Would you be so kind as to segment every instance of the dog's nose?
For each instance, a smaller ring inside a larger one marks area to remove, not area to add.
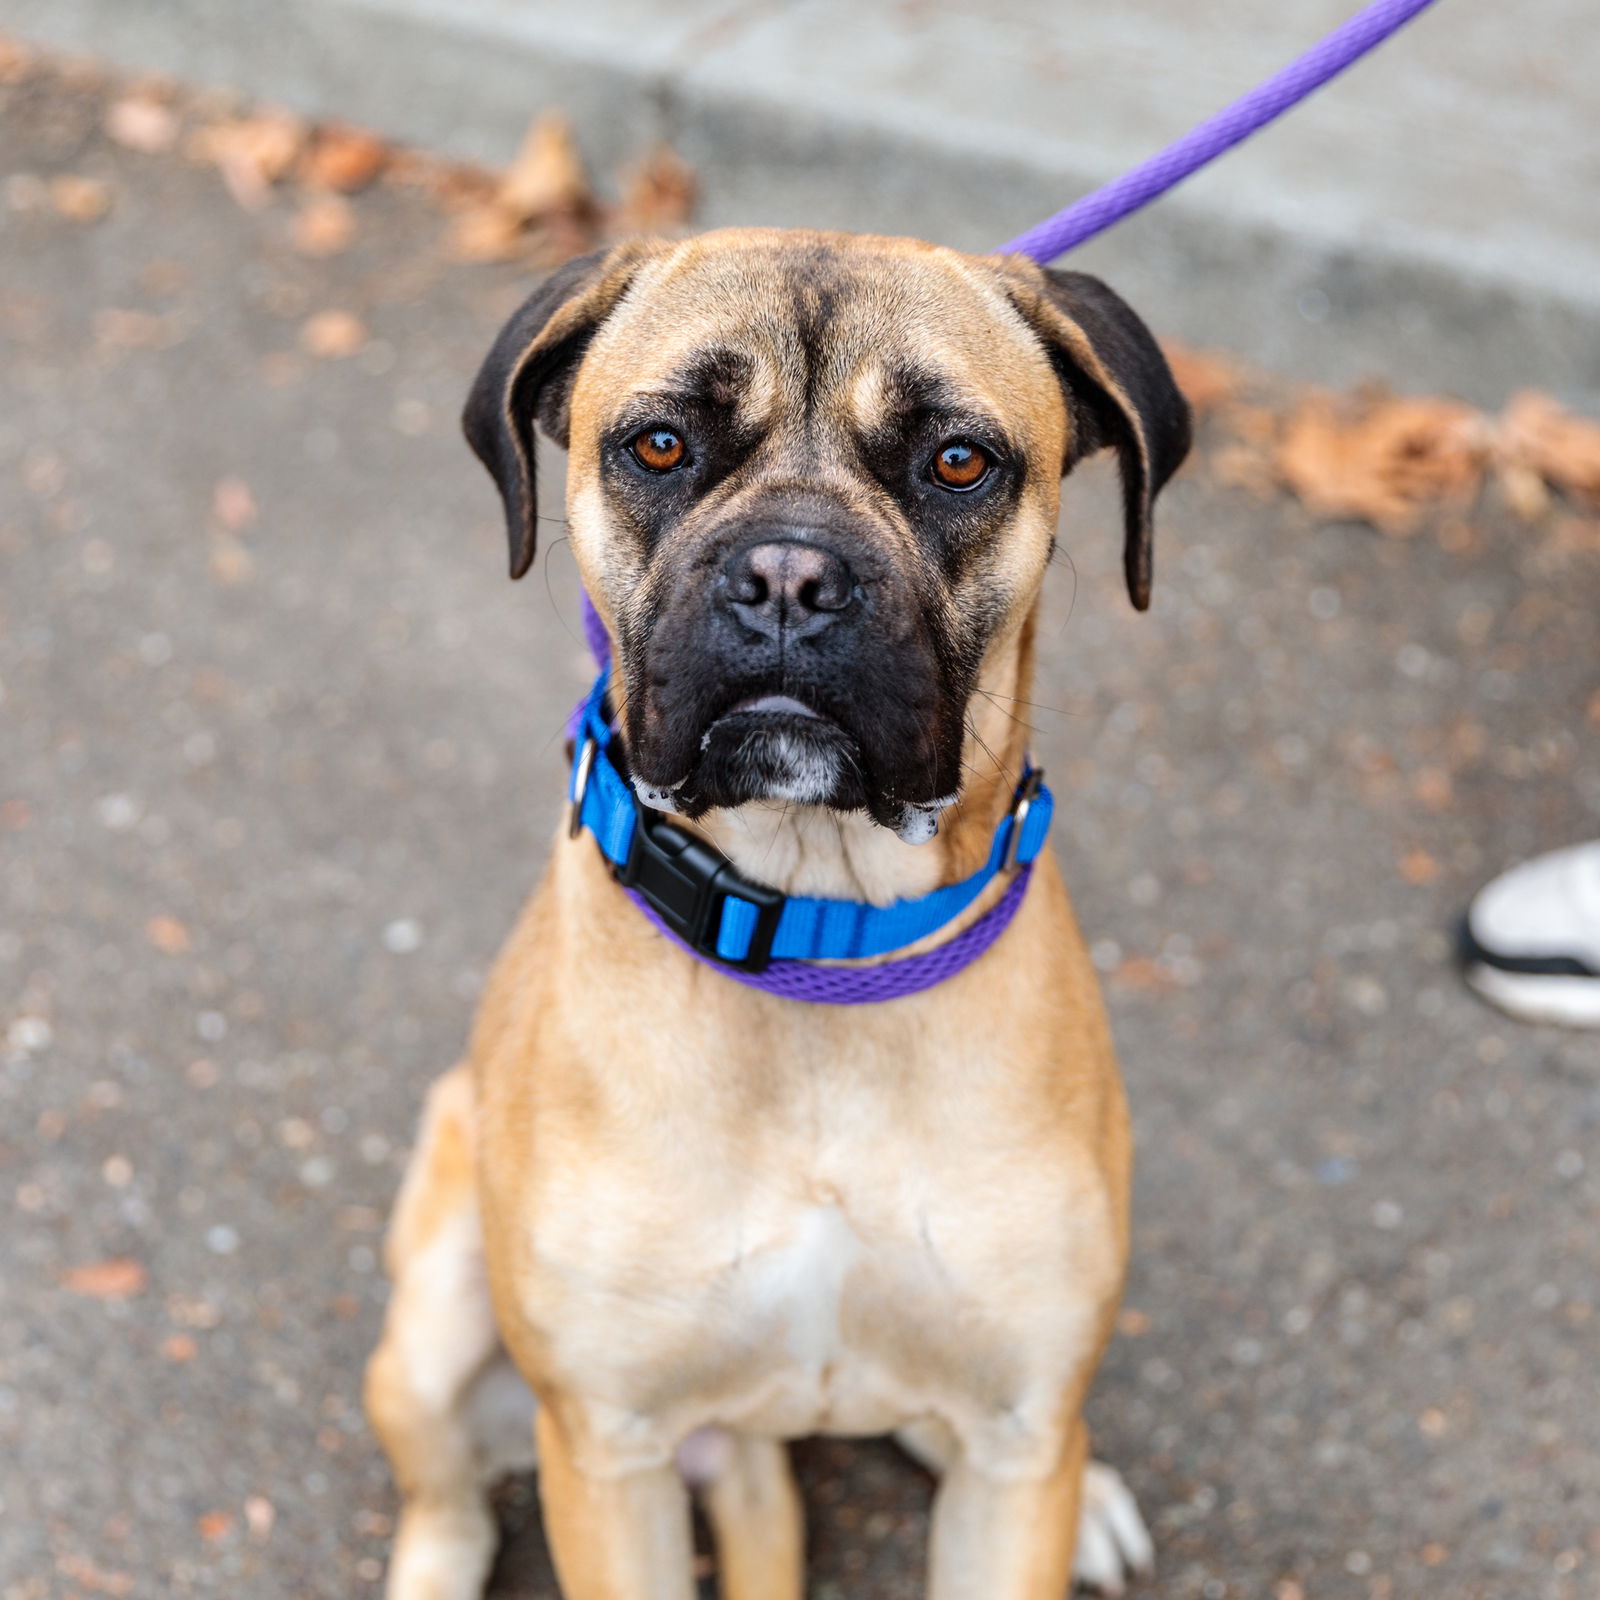
[[[843,560],[822,546],[796,541],[773,541],[738,550],[723,564],[724,592],[727,605],[743,624],[766,637],[775,637],[781,632],[804,636],[816,631],[850,608],[855,598],[855,577]]]

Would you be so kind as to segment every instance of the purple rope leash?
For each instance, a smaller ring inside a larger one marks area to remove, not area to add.
[[[1435,0],[1375,0],[1280,71],[1152,157],[1005,244],[995,253],[1019,253],[1045,265],[1122,220],[1279,117],[1399,30]],[[983,955],[1009,926],[1023,900],[1032,869],[1022,868],[994,907],[952,940],[925,953],[869,967],[825,967],[801,961],[779,960],[758,975],[731,967],[720,968],[726,977],[785,999],[836,1004],[874,1003],[915,993],[936,985]],[[581,602],[584,636],[598,665],[609,665],[612,647],[604,624],[584,591]],[[657,916],[640,896],[629,895],[664,936],[695,955]]]
[[[1435,0],[1375,0],[1276,74],[1144,162],[1000,247],[999,253],[1021,253],[1044,265],[1107,229],[1162,194],[1284,113],[1395,33]]]

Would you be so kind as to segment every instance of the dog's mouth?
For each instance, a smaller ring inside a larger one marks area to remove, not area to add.
[[[768,716],[796,716],[826,721],[822,713],[793,696],[773,693],[747,697],[730,707],[723,717],[745,714]]]
[[[857,742],[837,720],[808,702],[786,693],[762,693],[737,699],[710,722],[701,737],[698,761],[677,791],[679,807],[688,812],[764,800],[856,811],[869,805]]]
[[[955,797],[924,803],[908,802],[875,792],[858,740],[833,714],[790,693],[766,692],[739,697],[713,717],[700,737],[698,755],[687,774],[675,784],[661,785],[636,778],[634,788],[645,805],[694,818],[708,811],[762,801],[824,807],[843,812],[864,812],[908,842],[921,843],[936,833],[938,815]]]

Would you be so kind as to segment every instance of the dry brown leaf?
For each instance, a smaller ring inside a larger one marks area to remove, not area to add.
[[[1520,460],[1501,460],[1495,471],[1496,486],[1511,513],[1525,523],[1537,522],[1550,510],[1551,495],[1543,477],[1537,469]]]
[[[1126,988],[1136,990],[1165,990],[1175,986],[1175,980],[1170,972],[1153,958],[1146,956],[1137,956],[1124,959],[1115,969],[1111,975],[1114,982]]]
[[[101,180],[74,174],[61,174],[49,180],[48,187],[51,200],[59,214],[73,222],[87,224],[98,221],[106,215],[112,205],[112,191],[110,185]]]
[[[491,202],[498,188],[496,176],[483,168],[463,163],[450,163],[408,152],[404,161],[397,159],[391,163],[387,174],[393,181],[422,187],[436,206],[448,213],[478,208]]]
[[[1450,809],[1454,802],[1453,786],[1449,773],[1443,768],[1430,766],[1419,769],[1413,776],[1411,783],[1413,795],[1426,810],[1438,812]]]
[[[75,1293],[102,1300],[118,1301],[134,1297],[143,1292],[149,1278],[145,1266],[136,1259],[123,1257],[110,1259],[73,1268],[64,1273],[61,1281],[66,1288]]]
[[[449,258],[458,262],[478,264],[510,260],[520,252],[524,243],[524,231],[521,223],[489,203],[462,210],[453,219],[445,234],[444,249]]]
[[[1205,414],[1236,395],[1242,386],[1243,376],[1237,364],[1222,352],[1201,350],[1177,341],[1163,340],[1162,347],[1176,382],[1196,413]]]
[[[1319,515],[1365,520],[1391,534],[1407,534],[1416,527],[1424,506],[1434,501],[1469,504],[1481,481],[1486,445],[1480,416],[1468,407],[1447,400],[1426,398],[1387,398],[1373,401],[1353,415],[1326,392],[1310,391],[1286,423],[1275,456],[1280,477],[1309,509]]]
[[[250,485],[234,475],[219,479],[213,492],[213,512],[223,527],[233,532],[238,532],[254,523],[258,515],[258,509]]]
[[[321,359],[343,359],[355,354],[366,342],[367,332],[363,323],[351,313],[339,310],[328,310],[312,315],[301,328],[300,344],[308,353]]]
[[[246,209],[259,209],[269,201],[271,188],[291,172],[307,138],[303,122],[287,112],[267,110],[200,128],[189,142],[190,153],[217,166],[234,198]]]
[[[1268,498],[1278,491],[1279,481],[1270,457],[1261,450],[1246,444],[1236,442],[1218,447],[1209,457],[1212,473],[1218,483],[1243,490],[1259,498]]]
[[[327,257],[340,253],[350,245],[356,234],[356,219],[354,208],[337,193],[321,193],[311,196],[299,210],[290,226],[290,240],[296,251],[311,257]]]
[[[366,130],[342,124],[328,124],[319,129],[301,162],[299,175],[302,181],[312,186],[348,193],[364,188],[379,176],[389,159],[390,147],[386,142]]]
[[[62,1575],[89,1590],[114,1596],[125,1596],[134,1592],[135,1580],[131,1574],[117,1571],[106,1571],[97,1567],[89,1558],[72,1553],[65,1553],[58,1557],[56,1563],[57,1569]]]
[[[569,213],[558,213],[543,219],[530,230],[527,243],[529,259],[536,266],[554,268],[593,248],[595,241],[594,229],[586,220]]]
[[[1494,448],[1497,461],[1530,469],[1554,486],[1600,504],[1600,424],[1565,410],[1548,395],[1530,389],[1514,395],[1499,418],[1494,435]]]
[[[160,154],[171,150],[177,142],[180,130],[180,117],[171,106],[150,94],[134,93],[113,101],[107,109],[104,120],[105,131],[114,142],[136,152],[147,154]]]
[[[119,308],[105,308],[94,313],[93,324],[96,341],[106,345],[123,349],[158,349],[175,342],[173,324],[168,318],[148,312]]]
[[[148,919],[145,925],[146,937],[155,948],[166,954],[180,954],[190,949],[191,943],[187,929],[181,921],[169,915],[159,914]]]
[[[37,53],[29,46],[7,35],[0,35],[0,85],[12,85],[20,83],[28,77],[39,63]]]
[[[37,62],[36,53],[29,47],[7,35],[0,35],[0,85],[12,85],[22,82],[33,70]]]
[[[1425,886],[1436,879],[1440,870],[1438,861],[1425,850],[1419,848],[1408,851],[1398,863],[1400,876],[1408,884],[1415,887]]]
[[[595,206],[574,140],[569,119],[559,111],[541,113],[532,121],[516,157],[504,174],[495,197],[495,205],[507,215],[525,223],[560,213],[591,215]]]
[[[210,543],[209,568],[214,579],[223,586],[232,587],[248,582],[254,575],[254,562],[245,546],[230,533],[223,532],[213,536]]]
[[[205,1300],[176,1294],[169,1296],[166,1305],[168,1315],[183,1327],[207,1330],[217,1327],[221,1321],[221,1314],[216,1306]],[[194,1081],[194,1067],[190,1067],[190,1079]]]
[[[198,1353],[198,1346],[191,1336],[184,1334],[174,1334],[167,1337],[160,1346],[163,1358],[176,1364],[186,1364],[195,1360]]]
[[[612,219],[612,230],[619,233],[672,233],[684,227],[692,216],[697,196],[697,180],[689,164],[666,143],[658,143],[624,178],[621,204]]]

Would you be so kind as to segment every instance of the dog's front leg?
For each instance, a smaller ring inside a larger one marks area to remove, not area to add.
[[[1053,1464],[1041,1470],[1001,1470],[977,1463],[969,1452],[958,1446],[945,1471],[935,1500],[930,1557],[930,1600],[1065,1600],[1071,1584],[1087,1448],[1087,1429],[1076,1420]]]
[[[545,1526],[564,1600],[694,1600],[689,1494],[670,1454],[660,1465],[640,1466],[611,1462],[592,1447],[585,1449],[582,1417],[558,1398],[548,1398],[538,1413],[536,1430],[540,1462],[539,1486]]]
[[[772,1439],[726,1434],[727,1457],[707,1485],[702,1501],[714,1535],[719,1564],[721,1600],[800,1600],[804,1589],[802,1507],[784,1442]]]

